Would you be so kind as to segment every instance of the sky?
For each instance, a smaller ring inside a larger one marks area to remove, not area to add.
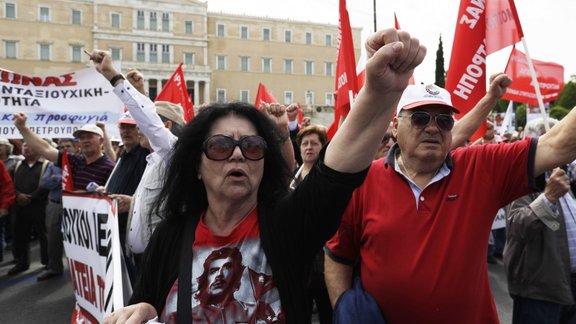
[[[452,46],[460,0],[376,0],[377,29],[394,27],[394,13],[395,11],[401,28],[420,40],[427,48],[427,55],[424,61],[415,71],[415,82],[434,83],[435,64],[439,37],[442,36],[445,65],[445,70],[449,65]],[[516,0],[515,3],[524,34],[528,52],[532,59],[564,65],[564,80],[569,81],[571,75],[576,75],[576,51],[575,28],[573,15],[576,11],[576,0]],[[339,0],[208,0],[208,11],[297,20],[321,23],[338,24],[338,9]],[[364,28],[363,37],[367,37],[374,30],[374,0],[347,0],[347,6],[352,27]],[[511,51],[510,46],[488,56],[487,61],[487,75],[504,71]],[[526,53],[522,43],[517,43],[516,48]]]

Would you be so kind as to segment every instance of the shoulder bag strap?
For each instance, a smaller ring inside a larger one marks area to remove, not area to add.
[[[179,261],[178,284],[177,311],[177,324],[191,323],[192,319],[191,299],[192,295],[191,285],[192,267],[192,247],[195,237],[195,233],[199,220],[200,215],[188,218],[183,234]]]

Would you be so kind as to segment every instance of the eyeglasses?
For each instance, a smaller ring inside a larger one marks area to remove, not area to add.
[[[241,149],[242,154],[246,159],[255,161],[263,159],[265,155],[267,147],[267,143],[262,137],[255,135],[246,136],[238,140],[236,140],[228,136],[222,135],[214,135],[205,140],[202,146],[203,151],[208,159],[218,161],[226,160],[231,157],[237,145]]]
[[[395,143],[395,139],[394,136],[391,134],[385,134],[381,143],[388,143],[389,140],[393,140]]]
[[[410,115],[411,121],[412,126],[419,129],[424,128],[429,124],[433,116],[436,124],[440,130],[445,131],[451,131],[454,125],[454,120],[451,114],[438,114],[434,116],[424,111],[416,111]],[[397,116],[400,117],[407,117],[405,116]]]

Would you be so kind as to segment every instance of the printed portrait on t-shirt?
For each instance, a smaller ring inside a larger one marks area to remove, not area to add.
[[[255,245],[246,240],[241,246],[214,248],[206,247],[196,250],[198,257],[193,260],[193,283],[192,314],[194,322],[211,323],[275,323],[279,321],[280,304],[277,290],[272,284],[272,278],[270,269],[262,268],[264,255],[259,247],[251,248]],[[245,261],[244,255],[249,256]],[[257,251],[257,255],[252,254]],[[244,250],[243,254],[240,248]]]

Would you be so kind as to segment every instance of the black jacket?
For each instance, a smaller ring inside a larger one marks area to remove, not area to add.
[[[310,271],[316,254],[324,244],[337,231],[343,213],[355,188],[362,183],[369,169],[355,174],[345,174],[332,170],[320,162],[297,188],[271,207],[258,206],[258,216],[261,242],[272,271],[275,285],[279,291],[282,307],[287,323],[310,323],[310,315],[307,309],[306,289]],[[157,228],[146,250],[140,277],[136,283],[130,303],[146,302],[152,304],[160,315],[164,307],[167,296],[178,275],[180,246],[185,226],[183,220],[165,220]],[[197,218],[201,215],[190,215]]]

